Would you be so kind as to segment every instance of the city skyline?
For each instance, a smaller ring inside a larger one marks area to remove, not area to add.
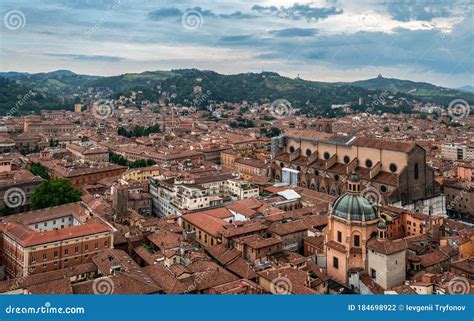
[[[382,74],[387,77],[427,82],[451,88],[473,85],[473,35],[470,27],[473,16],[472,4],[460,0],[449,4],[442,2],[425,7],[423,2],[407,3],[364,1],[356,5],[346,1],[262,1],[258,2],[234,1],[224,3],[181,1],[177,4],[169,1],[149,2],[132,2],[115,0],[98,2],[50,1],[38,9],[32,1],[6,2],[2,9],[3,23],[2,70],[34,73],[65,69],[79,73],[105,76],[152,70],[166,70],[184,68],[210,69],[227,75],[244,72],[275,71],[285,76],[332,82],[366,79]]]

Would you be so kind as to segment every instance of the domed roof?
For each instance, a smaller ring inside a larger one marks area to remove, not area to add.
[[[349,220],[356,221],[369,221],[377,218],[378,216],[377,212],[375,208],[367,199],[362,196],[358,194],[352,193],[346,193],[340,197],[336,200],[333,206],[333,215]]]

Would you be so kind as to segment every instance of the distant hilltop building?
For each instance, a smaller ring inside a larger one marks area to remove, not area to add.
[[[383,78],[382,74],[379,73],[377,77],[379,79]]]
[[[82,112],[82,104],[75,104],[74,107],[75,112],[78,113]]]

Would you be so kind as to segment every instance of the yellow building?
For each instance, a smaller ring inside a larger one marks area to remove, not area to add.
[[[126,181],[133,180],[140,181],[144,181],[148,179],[148,177],[152,177],[160,175],[160,167],[158,166],[148,166],[150,167],[146,167],[127,171],[127,172],[122,175],[122,179]]]

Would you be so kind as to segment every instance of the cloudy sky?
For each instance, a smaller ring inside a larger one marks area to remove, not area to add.
[[[66,69],[85,74],[109,75],[150,70],[168,70],[176,68],[190,68],[209,69],[224,73],[275,71],[287,76],[324,81],[345,81],[372,78],[380,73],[386,77],[425,81],[449,87],[474,85],[474,0],[423,0],[419,1],[399,0],[371,0],[353,1],[331,0],[307,1],[267,0],[263,1],[237,0],[194,1],[184,0],[41,0],[2,0],[0,7],[2,15],[0,65],[1,71],[19,71],[38,72]]]

